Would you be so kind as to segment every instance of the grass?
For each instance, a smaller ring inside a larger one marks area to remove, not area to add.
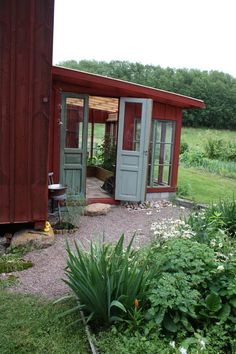
[[[0,258],[0,274],[3,273],[8,273],[16,271],[20,271],[26,269],[27,269],[33,266],[32,262],[21,259],[14,255],[8,254],[1,257]]]
[[[67,327],[71,320],[71,314],[68,319],[57,317],[61,312],[68,309],[68,305],[53,305],[53,303],[31,296],[27,296],[11,293],[4,290],[0,290],[0,350],[1,354],[13,354],[11,353],[24,354],[30,353],[39,354],[82,354],[89,353],[85,335],[82,325]]]
[[[215,175],[207,172],[191,168],[179,167],[179,175],[178,184],[181,190],[186,190],[186,195],[182,195],[197,202],[209,204],[207,203],[216,202],[220,199],[228,198],[232,197],[233,192],[236,191],[236,179],[225,178],[220,176]]]
[[[220,130],[201,128],[188,128],[184,127],[183,129],[182,127],[181,137],[181,141],[187,142],[191,150],[192,149],[198,149],[202,151],[203,151],[204,146],[209,138],[220,139],[222,139],[228,141],[235,142],[236,144],[236,131],[224,130]]]

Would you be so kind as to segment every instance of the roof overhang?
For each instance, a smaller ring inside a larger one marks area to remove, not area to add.
[[[119,98],[122,97],[150,98],[157,102],[163,103],[184,108],[205,108],[205,103],[201,100],[186,96],[163,90],[153,88],[120,80],[99,75],[75,70],[57,66],[52,66],[52,72],[53,82],[58,84],[63,83],[70,87],[76,86],[79,92],[95,96]]]

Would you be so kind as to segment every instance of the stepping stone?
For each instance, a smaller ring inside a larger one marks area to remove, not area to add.
[[[36,249],[41,248],[45,248],[52,245],[55,241],[55,236],[53,230],[50,225],[49,231],[45,232],[36,231],[32,229],[27,229],[21,230],[15,233],[12,238],[10,247],[14,247],[12,248],[19,247],[31,246]]]
[[[90,216],[106,215],[110,210],[111,209],[111,205],[102,203],[94,203],[85,207],[84,214]]]

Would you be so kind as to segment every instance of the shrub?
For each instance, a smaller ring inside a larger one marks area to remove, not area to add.
[[[220,159],[221,155],[222,147],[222,145],[225,145],[225,142],[221,139],[215,139],[209,138],[207,142],[204,147],[204,148],[206,155],[209,159]]]
[[[204,288],[208,280],[217,267],[217,264],[214,255],[214,251],[210,249],[207,245],[197,243],[187,239],[171,239],[165,243],[158,253],[154,251],[149,257],[152,267],[157,267],[157,273],[150,283],[149,293],[150,307],[147,313],[147,319],[155,321],[156,324],[161,326],[164,331],[175,333],[180,330],[186,330],[194,333],[194,322],[197,318],[196,308],[201,301]]]
[[[182,154],[187,151],[189,151],[189,146],[187,142],[181,142],[180,149],[180,154]]]
[[[236,201],[233,197],[231,200],[226,199],[218,202],[217,204],[213,204],[205,210],[200,212],[199,211],[190,215],[186,220],[186,221],[191,227],[193,231],[197,233],[199,237],[202,236],[210,236],[213,234],[217,234],[219,230],[225,230],[226,233],[232,237],[236,237]]]
[[[96,156],[98,164],[101,164],[102,167],[110,171],[114,171],[116,158],[116,145],[113,137],[108,134],[106,134],[104,140],[103,138],[102,144],[98,146],[98,151]]]
[[[194,150],[190,152],[186,151],[182,154],[180,158],[180,162],[187,166],[200,166],[202,163],[205,156],[203,152],[199,150]]]
[[[214,159],[230,161],[236,161],[236,143],[235,143],[221,139],[215,139],[209,138],[204,148],[206,156],[210,159]]]
[[[146,261],[140,263],[139,252],[131,249],[133,238],[127,248],[124,250],[124,235],[122,235],[116,245],[101,243],[92,243],[89,252],[82,250],[75,242],[75,254],[67,244],[67,250],[68,258],[66,272],[67,279],[65,281],[71,289],[87,315],[89,320],[101,321],[102,325],[121,320],[126,316],[126,319],[135,307],[135,303],[142,306],[147,285],[148,272],[146,270]],[[80,308],[79,304],[75,309]]]

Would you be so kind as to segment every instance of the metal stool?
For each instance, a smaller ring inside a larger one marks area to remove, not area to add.
[[[55,184],[53,180],[53,172],[50,172],[48,175],[48,191],[49,199],[51,199],[51,211],[53,214],[54,210],[54,202],[56,201],[58,209],[59,219],[60,223],[61,221],[61,215],[60,204],[63,200],[65,202],[67,198],[66,191],[67,187],[62,185],[63,184]]]

